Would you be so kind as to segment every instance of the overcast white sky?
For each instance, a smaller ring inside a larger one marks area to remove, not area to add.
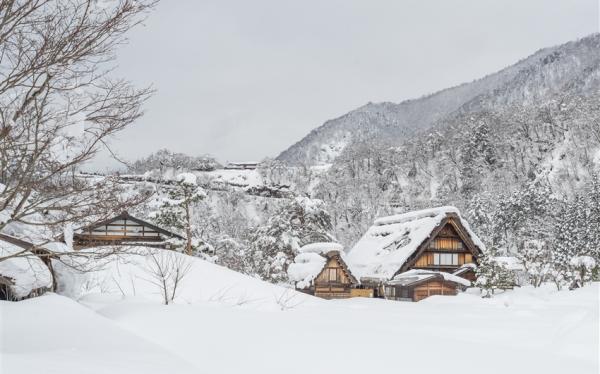
[[[112,142],[115,150],[126,159],[133,160],[161,148],[196,155],[210,153],[221,161],[256,160],[276,155],[328,119],[337,117],[368,102],[390,101],[399,102],[480,77],[509,65],[541,48],[565,42],[599,31],[599,0],[389,0],[309,0],[295,1],[273,0],[210,0],[163,0],[142,27],[132,31],[130,43],[119,52],[119,73],[139,85],[152,84],[158,91],[146,106],[146,115]],[[101,168],[110,165],[105,157],[100,157],[96,164]]]

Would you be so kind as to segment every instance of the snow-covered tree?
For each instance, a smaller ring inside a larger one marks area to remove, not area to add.
[[[319,241],[329,241],[333,239],[330,233],[332,229],[331,219],[322,201],[305,197],[298,197],[291,200],[268,219],[265,224],[251,231],[249,238],[250,247],[248,254],[253,272],[262,278],[274,282],[287,282],[287,268],[302,245],[314,238]]]
[[[547,244],[543,241],[537,240],[529,240],[524,243],[524,246],[517,255],[517,257],[525,270],[531,284],[535,287],[539,287],[547,278],[552,268],[552,255]]]
[[[573,282],[572,287],[581,287],[590,282],[593,278],[593,272],[597,265],[596,261],[592,257],[588,256],[576,256],[571,259],[569,263],[572,270],[572,278]]]
[[[600,177],[597,172],[593,172],[591,178],[587,192],[588,200],[587,204],[588,212],[585,224],[585,234],[586,240],[585,247],[585,254],[595,259],[597,263],[600,262]]]
[[[177,183],[168,189],[167,194],[155,216],[155,221],[159,224],[179,231],[184,233],[186,241],[184,247],[184,252],[189,255],[192,255],[195,248],[199,246],[199,241],[195,240],[194,207],[202,200],[206,197],[206,193],[196,182],[196,175],[189,173],[183,173],[177,176]]]
[[[507,268],[506,264],[503,263],[496,260],[494,251],[491,251],[480,257],[478,266],[476,270],[477,279],[474,286],[480,288],[482,292],[482,297],[490,297],[494,294],[495,290],[504,290],[513,288],[516,284],[515,274]]]

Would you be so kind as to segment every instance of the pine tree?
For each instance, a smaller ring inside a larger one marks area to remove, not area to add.
[[[287,267],[293,260],[303,242],[308,239],[315,238],[319,241],[331,241],[333,238],[330,233],[333,227],[329,216],[322,201],[303,197],[298,197],[291,200],[277,212],[269,218],[266,224],[252,230],[249,236],[250,247],[248,255],[253,268],[251,272],[266,280],[277,283],[287,281]]]
[[[186,240],[184,247],[184,252],[192,256],[195,245],[194,234],[194,223],[193,212],[194,206],[206,197],[204,190],[196,184],[196,175],[189,173],[183,173],[178,176],[176,184],[168,190],[167,195],[163,200],[155,219],[157,223],[166,227],[177,230],[184,233]]]
[[[590,256],[595,259],[597,263],[600,262],[600,176],[594,172],[591,176],[590,185],[588,189],[587,216],[585,223],[586,223],[585,234],[586,241],[585,246],[585,254]]]
[[[509,270],[505,264],[499,262],[495,257],[496,251],[490,251],[479,258],[479,264],[476,271],[477,279],[474,285],[481,289],[483,298],[491,297],[497,289],[504,290],[509,289],[514,287],[516,283],[515,276],[513,272]]]
[[[463,146],[461,152],[461,172],[462,185],[461,192],[467,197],[477,191],[481,178],[485,175],[485,171],[493,167],[497,163],[497,158],[492,144],[489,139],[490,131],[486,119],[479,119],[471,118],[470,121],[473,122],[470,126],[472,128],[466,142]]]

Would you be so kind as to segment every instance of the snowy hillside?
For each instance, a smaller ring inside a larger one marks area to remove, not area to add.
[[[184,255],[176,252],[139,247],[129,249],[127,254],[114,255],[103,259],[98,269],[94,271],[81,273],[64,266],[59,266],[58,289],[59,293],[84,302],[92,303],[100,296],[100,300],[107,298],[111,300],[132,297],[137,297],[159,303],[162,301],[161,289],[156,286],[153,272],[156,268],[155,258],[161,263],[175,259],[185,265],[189,265],[189,270],[182,280],[174,302],[185,303],[213,302],[225,305],[251,305],[256,309],[278,309],[278,299],[284,296],[293,299],[295,303],[313,303],[321,301],[302,294],[248,276],[197,258]]]
[[[278,159],[291,164],[306,164],[310,165],[330,163],[338,157],[345,148],[364,141],[383,140],[389,143],[401,142],[414,134],[427,129],[436,123],[442,121],[447,117],[467,112],[486,110],[495,110],[514,103],[525,104],[544,103],[551,99],[554,94],[568,92],[585,94],[596,92],[600,86],[600,34],[595,34],[580,40],[555,47],[543,49],[514,65],[475,81],[441,91],[428,96],[396,104],[392,103],[370,103],[338,118],[329,121],[314,130],[304,138],[280,154]]]

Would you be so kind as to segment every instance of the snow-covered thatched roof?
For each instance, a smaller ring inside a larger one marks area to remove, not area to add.
[[[450,217],[455,217],[468,236],[472,243],[481,250],[485,248],[482,242],[472,231],[466,221],[461,218],[459,210],[455,207],[445,206],[379,218],[374,223],[352,249],[348,254],[348,262],[357,276],[362,277],[377,278],[386,280],[391,279],[430,236],[439,227]]]
[[[12,284],[9,286],[14,296],[18,298],[23,298],[28,296],[33,290],[52,287],[52,277],[48,268],[40,258],[22,246],[15,244],[23,241],[3,234],[0,238],[0,257],[5,257],[19,253],[18,257],[8,258],[0,262],[0,276],[6,279],[9,279]],[[33,243],[29,246],[33,247]]]
[[[456,275],[444,272],[414,269],[402,273],[395,276],[392,280],[386,283],[390,285],[411,286],[428,280],[437,279],[435,278],[442,279],[445,281],[452,282],[468,287],[472,284],[470,281]]]
[[[297,288],[302,289],[310,287],[313,281],[321,272],[329,259],[333,257],[338,257],[342,265],[351,273],[347,266],[346,260],[344,262],[343,245],[336,243],[325,242],[321,243],[311,243],[300,248],[299,253],[295,258],[293,263],[288,266],[288,275],[290,279],[295,282]],[[351,278],[353,274],[349,274]]]

